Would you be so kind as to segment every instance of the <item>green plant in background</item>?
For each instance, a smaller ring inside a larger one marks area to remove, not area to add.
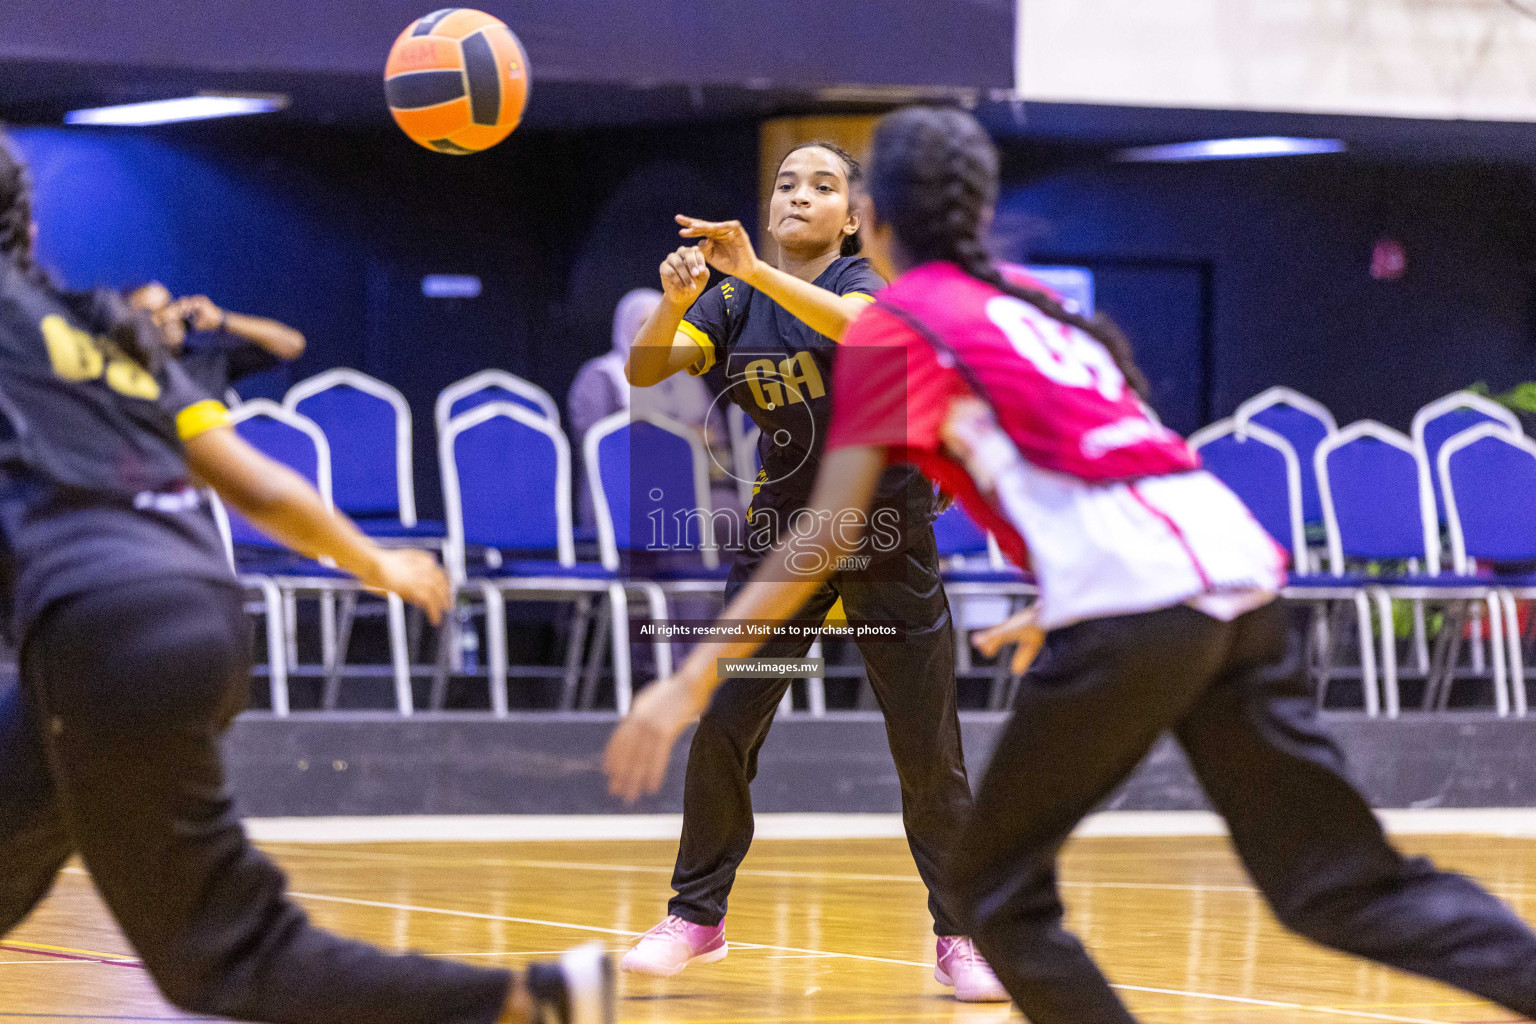
[[[1492,399],[1524,417],[1536,418],[1536,381],[1529,381],[1518,384],[1502,394],[1492,395],[1486,381],[1478,381],[1466,389],[1472,392]]]

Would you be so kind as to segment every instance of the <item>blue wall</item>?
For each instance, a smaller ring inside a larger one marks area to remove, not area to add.
[[[1526,166],[1378,164],[1347,158],[1255,160],[1176,165],[1111,164],[1101,158],[1050,154],[1014,145],[997,230],[1012,254],[1075,262],[1203,268],[1208,275],[1209,412],[1226,416],[1244,399],[1272,384],[1288,384],[1325,402],[1343,422],[1369,416],[1406,430],[1414,411],[1428,400],[1483,379],[1497,391],[1536,377],[1536,335],[1532,321],[1536,255],[1536,202]],[[1408,273],[1399,281],[1375,281],[1368,274],[1374,242],[1391,235],[1408,248]],[[1133,341],[1158,336],[1160,326],[1139,309],[1142,321],[1125,323]]]
[[[161,132],[29,128],[13,132],[37,178],[40,256],[73,286],[120,285],[157,277],[178,293],[203,292],[232,309],[277,317],[305,331],[310,349],[295,367],[250,379],[242,392],[279,398],[290,382],[331,366],[350,365],[390,381],[407,393],[415,416],[418,502],[426,515],[440,511],[431,403],[442,386],[487,365],[509,369],[541,384],[561,401],[581,362],[609,348],[611,310],[619,297],[632,286],[655,285],[660,258],[679,242],[670,215],[686,210],[706,216],[752,218],[757,205],[756,127],[744,123],[650,133],[628,130],[520,135],[495,151],[471,158],[446,158],[422,150],[393,133],[342,133],[313,129],[212,126]],[[478,300],[424,299],[419,280],[427,273],[478,273],[486,286]]]

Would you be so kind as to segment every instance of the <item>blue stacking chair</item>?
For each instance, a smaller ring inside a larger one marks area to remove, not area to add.
[[[1316,448],[1324,439],[1337,432],[1336,420],[1328,409],[1316,401],[1287,387],[1272,387],[1239,405],[1234,417],[1238,428],[1254,422],[1285,438],[1291,445],[1297,456],[1301,475],[1303,521],[1307,524],[1320,524],[1323,518],[1313,460]]]
[[[1314,573],[1303,524],[1301,474],[1295,450],[1286,438],[1252,421],[1241,425],[1234,418],[1219,421],[1189,437],[1189,446],[1199,454],[1204,468],[1228,486],[1242,500],[1269,535],[1290,554],[1291,569],[1283,595],[1289,600],[1311,604],[1317,612],[1313,620],[1317,638],[1311,649],[1320,702],[1326,695],[1327,686],[1335,673],[1329,629],[1330,609],[1343,602],[1355,608],[1361,648],[1360,672],[1366,710],[1376,707],[1372,700],[1378,689],[1377,663],[1371,639],[1371,608],[1368,594],[1360,584]]]
[[[1493,637],[1492,678],[1497,709],[1507,715],[1509,703],[1498,598],[1494,588],[1469,578],[1441,575],[1439,532],[1434,497],[1421,466],[1421,459],[1410,438],[1375,421],[1360,421],[1343,429],[1320,444],[1314,457],[1328,539],[1330,571],[1338,578],[1351,577],[1351,563],[1399,559],[1409,564],[1409,572],[1397,577],[1352,576],[1355,581],[1368,587],[1377,604],[1381,633],[1382,675],[1386,712],[1390,717],[1399,714],[1395,633],[1391,611],[1391,598],[1423,602],[1428,600],[1486,604]],[[1451,673],[1448,666],[1439,694],[1447,699]],[[1474,672],[1482,672],[1480,643],[1474,649]],[[1420,651],[1420,666],[1428,676],[1430,665],[1427,650]],[[1426,692],[1426,703],[1434,703],[1436,688],[1433,679]]]
[[[659,581],[665,590],[722,590],[728,569],[719,562],[716,528],[733,522],[727,510],[713,511],[708,478],[708,458],[700,439],[683,424],[653,413],[634,411],[614,413],[591,426],[584,441],[585,466],[593,494],[602,562],[610,571],[630,573],[641,555],[645,574]]]
[[[437,397],[434,410],[436,428],[440,439],[451,419],[481,405],[493,402],[507,402],[520,406],[557,425],[561,423],[559,406],[548,392],[524,378],[500,369],[486,369],[473,374],[445,387]]]
[[[488,644],[488,677],[494,714],[506,716],[508,664],[505,603],[509,600],[570,602],[579,611],[563,668],[521,667],[520,675],[564,675],[566,706],[574,699],[578,661],[593,598],[606,598],[610,612],[616,700],[620,714],[628,712],[633,687],[629,650],[629,591],[636,591],[646,600],[653,623],[666,624],[665,596],[654,582],[622,578],[613,566],[576,562],[571,517],[571,461],[568,441],[557,423],[510,401],[481,404],[451,419],[439,440],[447,527],[445,559],[457,591],[477,595],[484,601]],[[671,674],[670,642],[660,638],[653,642],[659,674]],[[440,672],[433,703],[440,707],[445,676]]]
[[[1254,422],[1240,427],[1235,419],[1224,419],[1190,436],[1188,444],[1201,456],[1203,467],[1217,477],[1242,500],[1260,524],[1290,555],[1293,575],[1309,575],[1310,568],[1304,528],[1300,463],[1295,449],[1285,437]]]
[[[1536,573],[1501,571],[1499,563],[1536,563],[1536,467],[1536,442],[1496,421],[1475,426],[1448,439],[1438,451],[1437,475],[1445,502],[1454,570],[1460,576],[1473,576],[1484,562],[1492,570],[1492,577],[1479,580],[1497,586],[1503,612],[1512,681],[1514,714],[1524,716],[1528,709],[1525,687],[1524,656],[1516,600],[1536,598]]]
[[[321,672],[326,679],[325,706],[334,707],[342,675],[357,673],[361,666],[346,668],[346,642],[337,635],[336,596],[343,595],[353,603],[365,592],[356,579],[331,565],[297,555],[263,534],[239,513],[216,502],[215,513],[238,571],[257,585],[267,580],[282,594],[283,652],[287,677],[298,672],[296,605],[300,593],[313,593],[319,597],[322,656]],[[233,428],[253,447],[298,473],[313,485],[328,508],[333,506],[330,450],[324,434],[313,421],[268,399],[253,399],[231,413]],[[397,709],[402,716],[412,714],[411,680],[403,601],[395,594],[384,595]],[[286,698],[279,713],[286,713]]]
[[[1521,422],[1512,411],[1492,400],[1468,391],[1458,391],[1429,403],[1416,413],[1412,421],[1411,435],[1415,448],[1421,459],[1421,467],[1436,500],[1439,523],[1447,523],[1447,511],[1436,469],[1442,447],[1452,437],[1464,431],[1483,424],[1496,424],[1515,434],[1521,434]]]
[[[377,538],[409,538],[439,542],[443,534],[443,523],[418,522],[414,489],[412,416],[409,405],[397,388],[353,369],[337,367],[296,384],[285,396],[283,406],[309,418],[323,430],[332,454],[332,491],[337,507],[354,519],[365,533]]]

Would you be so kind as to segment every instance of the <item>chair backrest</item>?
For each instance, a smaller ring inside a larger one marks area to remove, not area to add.
[[[719,565],[708,477],[708,456],[696,433],[672,419],[648,411],[617,412],[596,422],[588,431],[584,441],[584,464],[593,497],[603,566],[618,571],[622,552],[696,551],[709,569]]]
[[[1522,431],[1520,421],[1514,412],[1492,400],[1469,391],[1458,391],[1427,404],[1416,413],[1412,421],[1411,435],[1436,499],[1439,521],[1447,523],[1447,507],[1442,495],[1440,481],[1435,471],[1442,446],[1453,436],[1484,423],[1495,423],[1519,435]]]
[[[1314,452],[1321,441],[1337,432],[1336,420],[1330,411],[1320,403],[1287,387],[1272,387],[1242,403],[1235,412],[1234,418],[1239,428],[1253,421],[1285,438],[1291,445],[1297,456],[1301,471],[1303,520],[1306,524],[1322,522],[1322,511],[1314,467]]]
[[[1536,560],[1536,441],[1509,431],[1501,423],[1485,423],[1450,437],[1439,450],[1437,472],[1446,503],[1454,571],[1459,574],[1469,573],[1472,559],[1514,562]]]
[[[480,405],[490,402],[507,402],[524,407],[549,420],[558,426],[561,420],[558,404],[547,391],[527,380],[504,370],[488,369],[473,374],[445,387],[436,399],[434,412],[437,430],[440,437],[450,419]]]
[[[1242,500],[1260,524],[1290,555],[1295,572],[1305,572],[1309,569],[1303,520],[1300,464],[1294,448],[1284,437],[1254,422],[1241,427],[1230,417],[1207,427],[1189,437],[1189,446],[1200,454],[1204,468],[1217,477]]]
[[[968,557],[989,555],[987,531],[981,527],[957,501],[934,521],[933,526],[938,552],[941,557]]]
[[[483,404],[452,418],[440,436],[439,447],[447,533],[444,558],[457,581],[465,578],[465,544],[530,551],[554,551],[561,565],[575,565],[571,504],[571,460],[568,440],[559,425],[511,401]]]
[[[248,400],[230,414],[231,423],[242,439],[270,458],[289,467],[315,487],[327,507],[333,507],[330,451],[326,436],[319,426],[303,415],[266,398]],[[232,543],[272,548],[282,546],[262,533],[234,509],[226,509]]]
[[[350,515],[361,517],[395,516],[404,526],[416,525],[413,467],[412,419],[409,404],[397,388],[354,369],[336,368],[302,381],[288,391],[282,404],[316,422],[325,433],[332,455],[332,489],[337,506]]]
[[[1430,574],[1438,574],[1440,567],[1439,537],[1433,495],[1425,485],[1417,455],[1408,437],[1375,421],[1359,421],[1330,436],[1319,445],[1314,458],[1328,539],[1330,568],[1335,575],[1343,575],[1348,558],[1372,560],[1422,558]]]

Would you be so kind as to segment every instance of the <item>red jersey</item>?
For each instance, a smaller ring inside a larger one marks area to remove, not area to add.
[[[1199,460],[1179,436],[1150,419],[1106,349],[1097,340],[945,262],[919,267],[893,282],[847,330],[839,351],[833,386],[833,417],[827,449],[870,444],[887,448],[889,460],[913,462],[995,534],[1005,553],[1021,567],[1031,561],[1042,586],[1042,621],[1049,627],[1097,615],[1144,611],[1204,595],[1269,593],[1280,584],[1278,550],[1234,496],[1199,467]],[[967,471],[944,450],[939,433],[954,400],[975,394],[988,402],[1025,468],[989,501],[983,497]],[[1045,291],[1039,283],[1010,267],[1008,273],[1022,284]]]

